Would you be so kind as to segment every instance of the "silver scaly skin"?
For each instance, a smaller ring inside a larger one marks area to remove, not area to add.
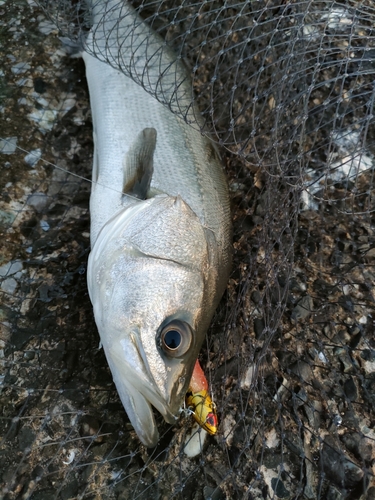
[[[148,447],[156,446],[158,433],[151,406],[155,407],[169,423],[173,423],[184,400],[195,363],[209,324],[227,283],[231,264],[231,229],[228,190],[221,163],[213,144],[151,96],[139,85],[104,61],[108,61],[115,66],[120,59],[142,68],[147,60],[151,80],[153,76],[150,55],[165,43],[140,18],[126,1],[95,1],[92,6],[93,27],[85,43],[84,57],[92,112],[94,141],[93,184],[90,202],[92,250],[88,262],[88,287],[101,340],[120,398],[141,441]],[[177,95],[182,101],[192,90],[181,63],[174,63],[173,54],[166,50],[155,63],[155,80],[163,65],[171,67],[174,81],[176,74],[185,80]],[[132,31],[133,43],[139,37],[137,58],[120,43]],[[187,113],[188,118],[200,121],[198,109],[191,107]],[[106,42],[104,32],[110,35]]]

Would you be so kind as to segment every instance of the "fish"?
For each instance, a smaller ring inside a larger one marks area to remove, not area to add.
[[[141,442],[148,447],[156,446],[159,435],[153,411],[154,407],[169,424],[175,424],[187,393],[196,361],[212,317],[227,285],[232,260],[231,219],[227,181],[220,156],[213,142],[200,132],[205,125],[193,98],[191,81],[184,66],[160,36],[145,23],[128,2],[115,0],[91,2],[90,17],[92,26],[85,40],[82,55],[85,65],[90,98],[94,144],[90,209],[91,224],[90,231],[91,250],[87,267],[88,289],[99,334],[118,394],[131,423]],[[148,92],[159,85],[169,108]],[[170,110],[178,105],[183,109],[184,119]]]

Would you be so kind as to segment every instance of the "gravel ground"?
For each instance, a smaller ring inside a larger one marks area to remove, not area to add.
[[[86,287],[86,264],[89,251],[89,182],[92,157],[91,120],[82,60],[68,58],[54,28],[32,2],[1,2],[0,42],[6,61],[0,73],[0,108],[3,118],[0,134],[0,235],[0,498],[41,500],[58,499],[254,499],[375,499],[375,338],[374,334],[375,228],[371,170],[350,181],[325,176],[325,185],[313,183],[332,154],[332,164],[353,153],[353,139],[329,138],[329,105],[321,106],[332,94],[331,87],[318,86],[310,95],[315,113],[303,133],[297,124],[294,144],[288,143],[286,134],[295,116],[292,102],[279,132],[286,142],[280,157],[285,168],[281,175],[272,161],[272,150],[260,146],[272,141],[274,132],[259,134],[251,148],[240,141],[223,152],[232,197],[235,259],[228,289],[215,316],[200,358],[210,382],[220,421],[219,434],[206,438],[201,455],[188,459],[183,449],[190,438],[194,422],[184,414],[173,428],[159,420],[162,439],[152,451],[140,445],[117,395],[101,348]],[[367,110],[362,104],[368,95],[372,69],[367,80],[356,76],[358,100],[343,111],[341,125],[362,132]],[[307,175],[313,185],[301,199],[301,183],[294,182],[297,170],[284,159],[302,149],[313,168]],[[372,119],[361,155],[373,161],[375,127]],[[272,92],[261,101],[265,117],[277,117]],[[203,89],[208,76],[197,74],[197,87]],[[247,162],[233,153],[243,146]],[[329,144],[329,152],[322,153],[316,145]],[[349,205],[358,215],[344,213]],[[210,72],[215,64],[214,58],[205,69]],[[331,82],[334,73],[322,77]],[[228,128],[227,116],[221,121]]]

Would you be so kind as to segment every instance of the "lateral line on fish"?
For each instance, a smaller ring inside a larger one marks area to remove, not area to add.
[[[114,188],[88,178],[79,174],[73,172],[67,169],[49,161],[41,158],[37,161],[41,161],[48,165],[79,179],[89,182],[89,183],[101,186],[114,192],[138,201],[140,199],[128,193],[118,190]],[[31,151],[25,149],[19,146],[16,146],[17,149],[29,155]],[[7,142],[5,138],[0,137],[0,140]]]

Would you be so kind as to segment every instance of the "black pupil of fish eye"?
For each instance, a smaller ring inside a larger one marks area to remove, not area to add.
[[[181,342],[181,334],[179,331],[175,330],[168,330],[164,336],[164,342],[166,346],[170,349],[176,349],[180,346]]]

